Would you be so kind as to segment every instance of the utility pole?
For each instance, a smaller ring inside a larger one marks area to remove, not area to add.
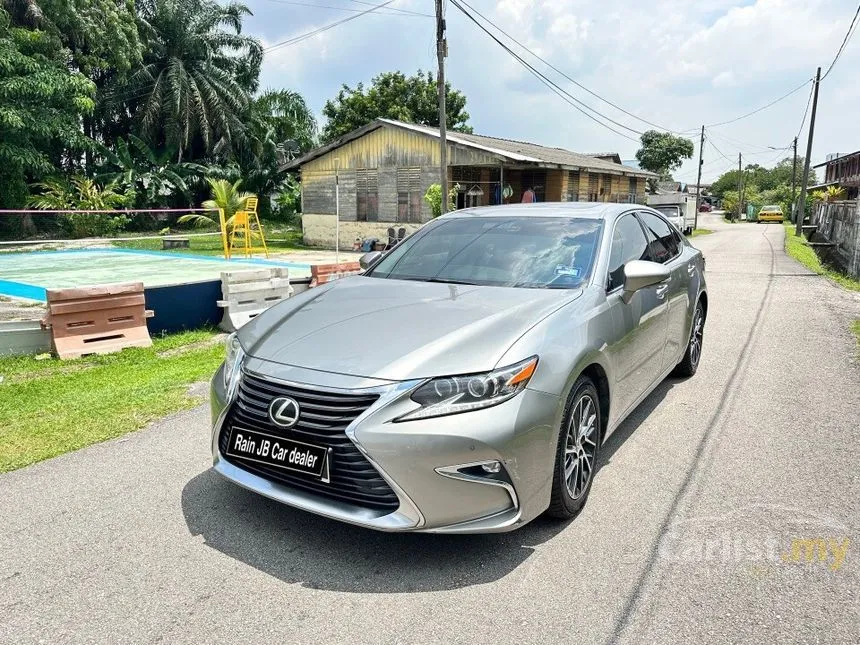
[[[739,151],[738,158],[738,187],[737,191],[738,197],[738,208],[737,219],[740,220],[741,219],[742,197],[742,172],[741,168],[742,162],[742,156]]]
[[[440,139],[440,170],[441,200],[441,213],[445,214],[448,209],[448,188],[447,155],[446,90],[445,83],[444,60],[447,54],[447,46],[445,38],[444,0],[435,0],[436,19],[437,71],[438,100]]]
[[[808,185],[808,179],[813,141],[820,79],[821,68],[818,66],[814,83],[812,108],[809,127],[808,140],[804,165],[804,169],[801,184],[801,190],[797,208],[798,212],[796,224],[795,235],[799,238],[802,234],[802,227],[805,214],[806,197]]]
[[[694,223],[694,230],[697,229],[699,208],[701,203],[701,183],[703,160],[703,151],[705,131],[705,126],[703,125],[701,130],[700,147],[697,181],[697,192]]]
[[[792,210],[791,216],[792,218],[792,222],[795,222],[797,210],[796,193],[796,177],[797,155],[797,143],[798,139],[796,136],[793,141],[793,155],[792,178],[792,202],[791,200]]]

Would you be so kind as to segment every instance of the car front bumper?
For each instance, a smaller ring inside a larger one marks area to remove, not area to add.
[[[218,441],[233,401],[227,401],[220,368],[213,379],[211,390],[213,426],[211,446],[215,470],[232,482],[277,501],[324,516],[378,530],[464,533],[497,532],[517,529],[544,511],[549,503],[560,411],[559,396],[527,389],[512,399],[493,407],[449,416],[396,423],[392,421],[417,406],[408,396],[421,381],[396,383],[336,375],[282,365],[251,358],[246,361],[243,371],[273,383],[289,384],[331,393],[378,393],[380,397],[345,429],[346,435],[394,491],[400,506],[394,511],[373,509],[302,490],[253,473],[223,457]],[[491,470],[500,463],[499,473],[489,473],[481,466],[487,464]]]

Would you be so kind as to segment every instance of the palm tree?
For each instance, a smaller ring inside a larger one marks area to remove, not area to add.
[[[259,40],[241,34],[242,18],[252,12],[244,5],[234,1],[222,6],[212,0],[140,0],[137,5],[147,45],[143,65],[130,76],[126,94],[132,101],[138,101],[135,116],[145,137],[157,145],[165,144],[177,148],[177,161],[181,161],[184,152],[191,152],[195,147],[204,154],[229,153],[244,130],[242,116],[250,101],[250,94],[255,91],[263,51]]]
[[[211,199],[204,201],[202,207],[215,211],[219,209],[223,209],[228,231],[232,229],[235,212],[244,209],[249,198],[257,196],[253,193],[239,192],[241,180],[237,180],[232,183],[224,179],[206,178],[211,188]],[[216,216],[212,216],[202,213],[185,214],[178,219],[178,223],[183,224],[187,223],[197,226],[220,226]]]
[[[317,123],[312,111],[308,106],[301,94],[291,90],[267,90],[253,100],[251,111],[260,121],[271,129],[271,136],[275,143],[283,148],[290,148],[290,142],[294,142],[293,151],[298,152],[305,152],[315,147],[317,139]]]

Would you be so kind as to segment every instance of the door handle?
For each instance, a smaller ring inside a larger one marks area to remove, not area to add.
[[[664,299],[666,295],[669,285],[667,284],[661,284],[656,288],[655,292],[658,299]]]
[[[691,277],[695,274],[696,270],[696,268],[694,264],[688,264],[687,268],[688,274]]]

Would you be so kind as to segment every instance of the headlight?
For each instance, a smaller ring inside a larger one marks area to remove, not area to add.
[[[237,384],[242,362],[244,358],[245,354],[235,332],[227,336],[226,345],[226,351],[223,372],[225,392],[228,400],[232,398]]]
[[[512,398],[524,389],[535,370],[539,358],[535,356],[513,365],[486,373],[432,379],[416,389],[410,398],[422,407],[400,417],[395,421],[406,421],[454,414],[494,406]]]

